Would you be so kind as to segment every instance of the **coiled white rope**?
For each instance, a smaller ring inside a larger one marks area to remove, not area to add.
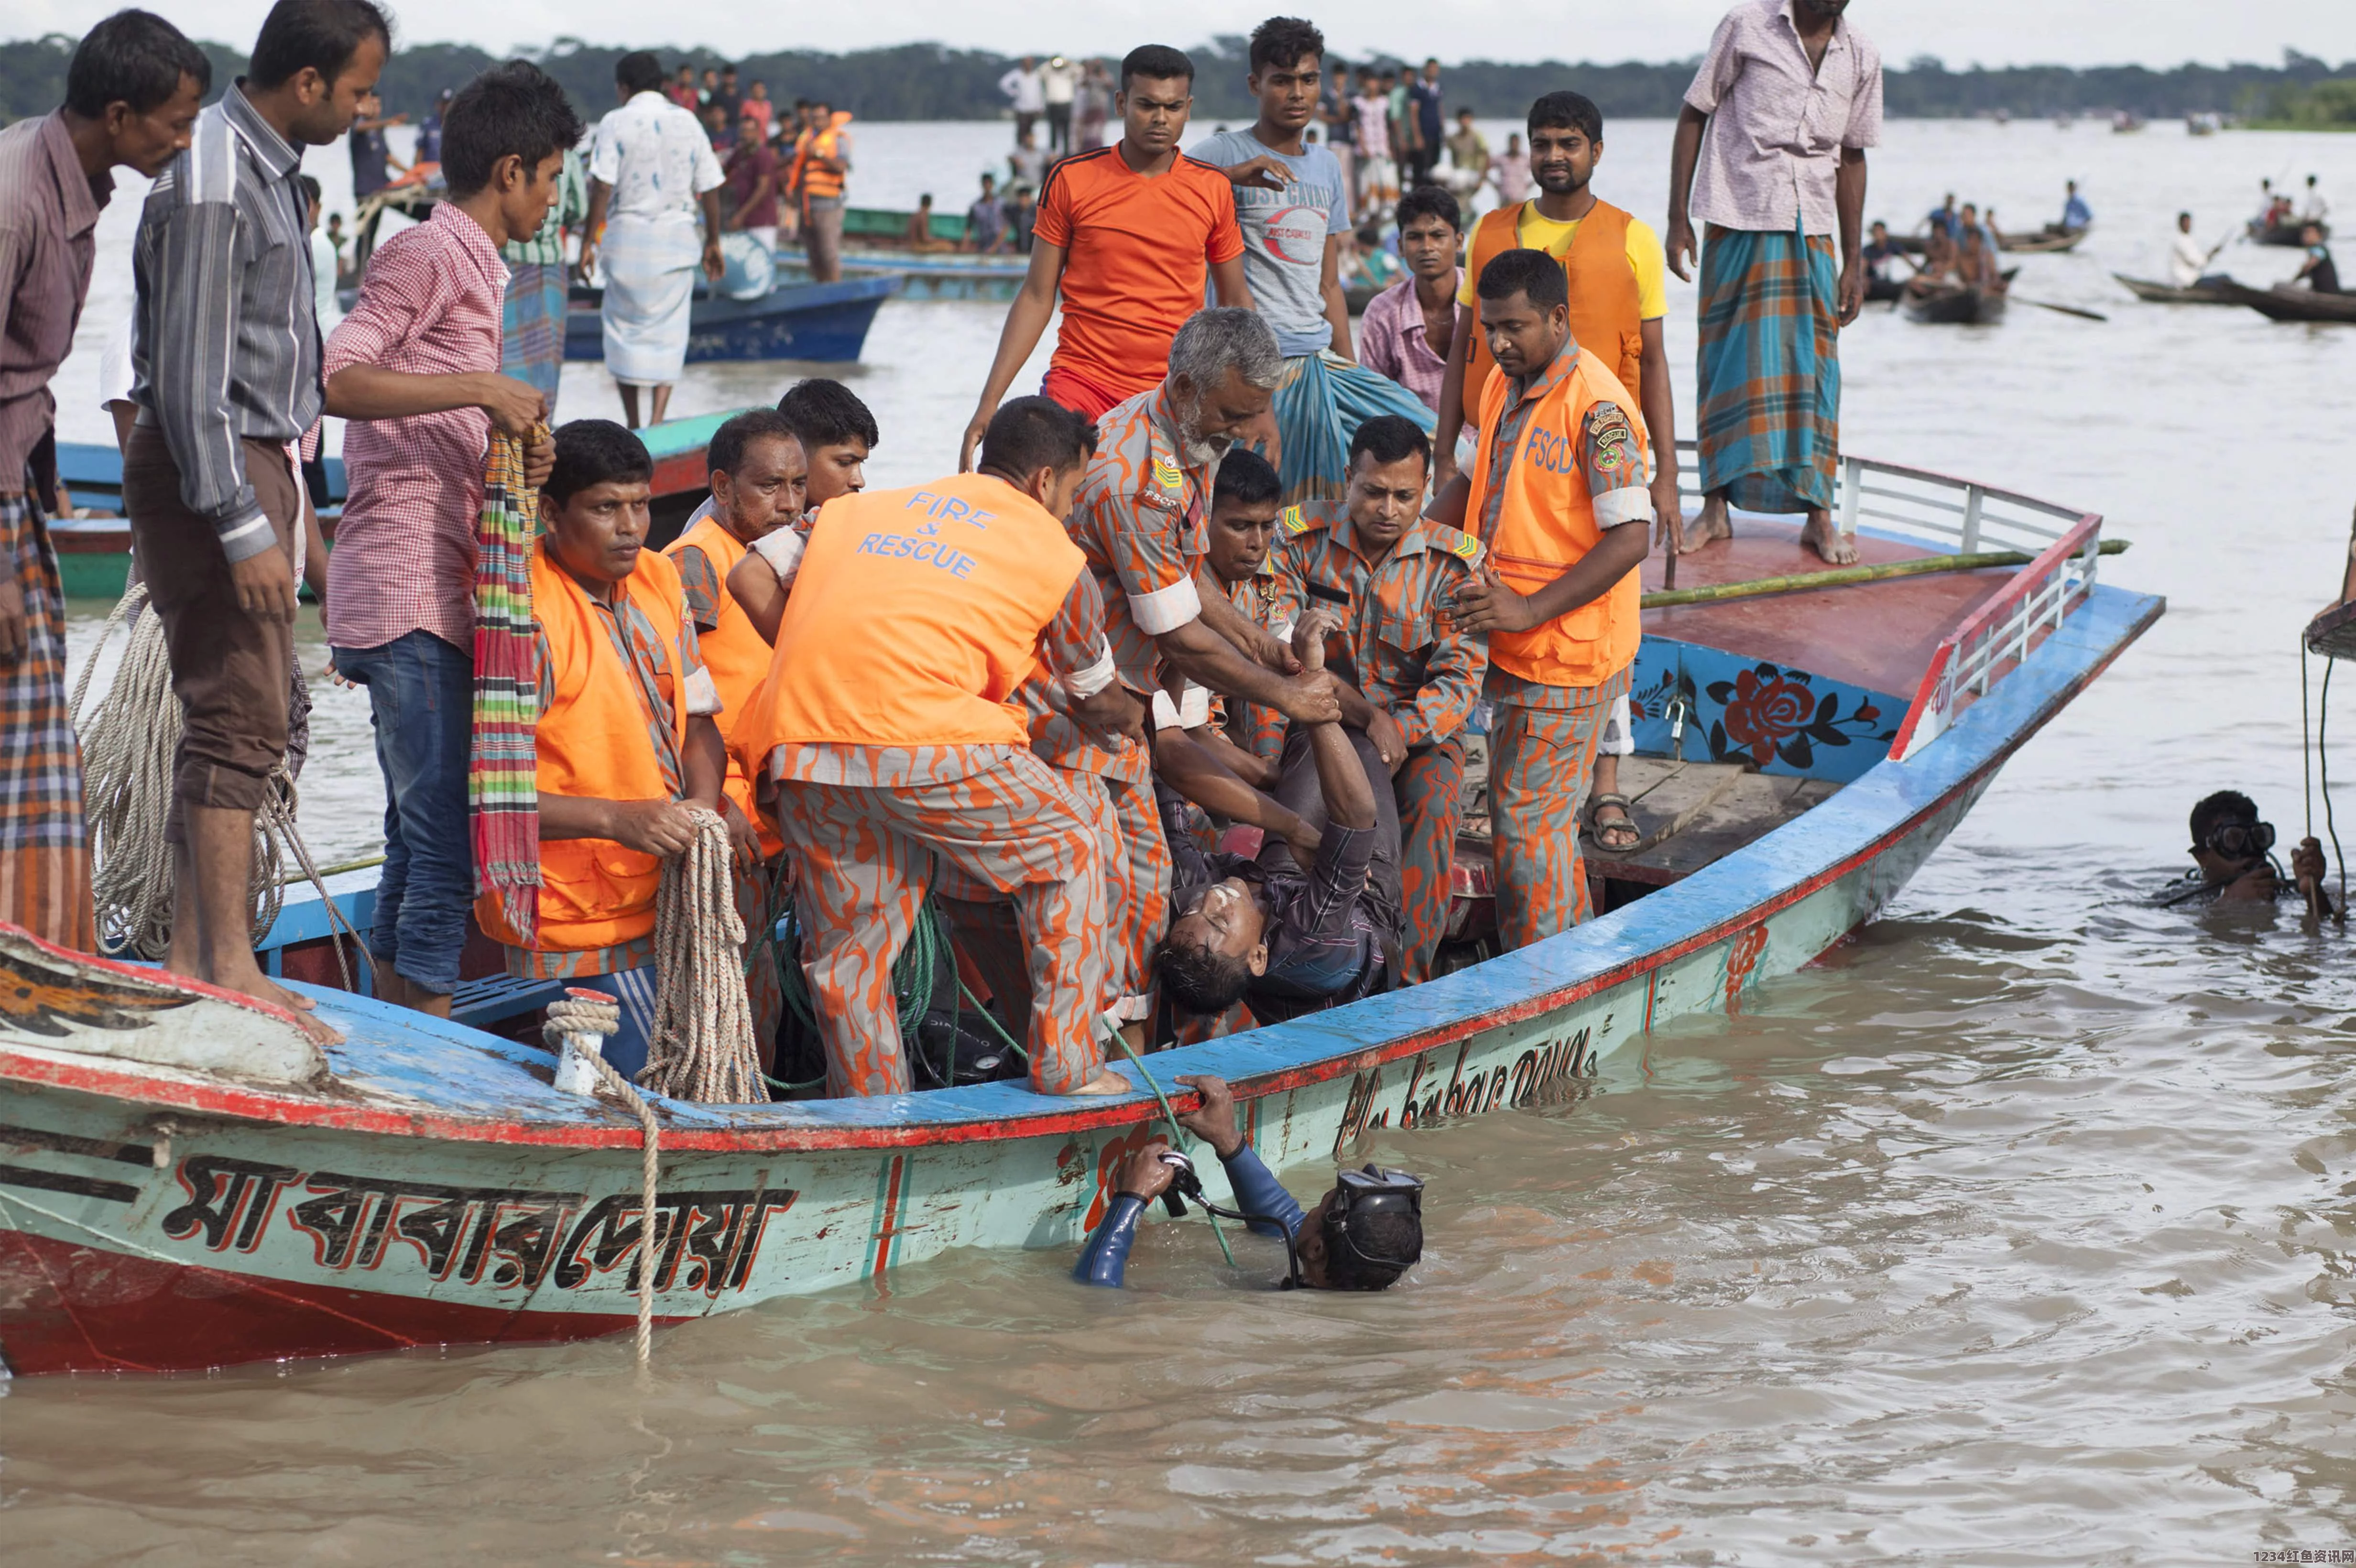
[[[602,1055],[595,1046],[619,1029],[620,1008],[616,1001],[573,992],[549,1005],[542,1037],[552,1048],[564,1051],[567,1036],[583,1037],[590,1048],[584,1053],[596,1072],[602,1089],[635,1113],[641,1126],[641,1234],[638,1267],[635,1359],[642,1375],[650,1364],[654,1279],[658,1253],[656,1226],[660,1127],[651,1104]]]
[[[706,1103],[745,1104],[766,1100],[743,964],[745,928],[735,906],[728,833],[719,814],[695,810],[697,835],[692,847],[665,862],[658,897],[655,938],[659,993],[650,1036],[648,1065],[637,1076],[646,1088],[671,1098]]]

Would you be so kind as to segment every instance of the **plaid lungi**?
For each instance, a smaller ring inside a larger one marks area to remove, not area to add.
[[[502,373],[522,380],[542,391],[548,399],[552,424],[561,379],[568,293],[567,269],[562,263],[512,262],[509,280],[504,297],[502,314]]]
[[[1831,239],[1789,231],[1734,230],[1710,225],[1701,261],[1697,431],[1704,491],[1726,490],[1734,507],[1784,514],[1833,506],[1836,489],[1839,393],[1836,266]]]
[[[1399,384],[1326,351],[1288,358],[1272,401],[1281,444],[1280,471],[1284,506],[1309,500],[1338,498],[1345,493],[1348,444],[1362,423],[1379,415],[1397,414],[1408,418],[1428,433],[1435,427],[1434,412]]]
[[[67,701],[65,605],[55,552],[37,501],[28,493],[0,496],[0,540],[14,551],[9,565],[25,606],[28,645],[23,656],[0,666],[0,917],[53,943],[95,953],[94,907],[87,846],[80,755]]]

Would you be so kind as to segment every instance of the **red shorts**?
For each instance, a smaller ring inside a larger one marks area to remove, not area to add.
[[[1100,420],[1105,413],[1135,393],[1108,388],[1096,379],[1077,373],[1061,361],[1053,364],[1042,381],[1041,394],[1092,421]]]

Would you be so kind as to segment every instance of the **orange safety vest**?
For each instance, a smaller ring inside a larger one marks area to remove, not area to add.
[[[724,741],[732,734],[768,671],[772,650],[726,590],[728,575],[749,550],[715,516],[702,518],[662,551],[675,564],[687,549],[700,549],[718,575],[717,624],[709,632],[699,632],[700,649],[723,706],[716,720]],[[783,848],[756,812],[752,781],[732,752],[723,791],[761,831],[764,855],[773,855]]]
[[[1494,535],[1484,540],[1496,573],[1519,593],[1531,594],[1559,578],[1602,539],[1580,458],[1588,411],[1596,401],[1613,401],[1626,413],[1641,449],[1649,452],[1649,437],[1627,391],[1613,374],[1582,351],[1570,373],[1547,393],[1528,419],[1505,475],[1493,475],[1493,438],[1513,383],[1508,376],[1493,377],[1483,393],[1480,413],[1481,439],[1465,513],[1469,528],[1478,528],[1493,483],[1505,485]],[[1554,687],[1593,687],[1632,664],[1641,640],[1641,571],[1633,569],[1590,602],[1526,632],[1490,634],[1492,664],[1529,682]]]
[[[1569,285],[1569,325],[1583,354],[1597,356],[1612,367],[1629,395],[1625,407],[1633,421],[1640,415],[1642,349],[1641,300],[1634,273],[1625,256],[1629,213],[1599,199],[1578,228],[1562,260]],[[1524,203],[1488,212],[1476,223],[1466,270],[1475,285],[1487,262],[1505,251],[1521,248],[1517,228]],[[1477,305],[1462,406],[1468,411],[1481,407],[1495,363],[1478,323]]]
[[[819,166],[815,160],[838,156],[840,129],[853,118],[849,112],[836,111],[830,123],[821,130],[802,132],[797,141],[793,173],[803,198],[841,199],[844,190],[844,176],[841,172]]]
[[[530,561],[534,616],[548,644],[553,690],[537,726],[537,788],[541,795],[616,800],[663,799],[670,795],[652,742],[637,679],[617,651],[587,592],[552,556],[545,539]],[[477,920],[487,933],[508,945],[572,953],[614,946],[647,935],[653,929],[661,864],[658,858],[605,839],[541,840],[537,942],[528,944],[506,923],[498,894],[486,892],[476,901]],[[668,698],[676,744],[684,749],[687,721],[681,674],[687,667],[680,581],[669,559],[643,549],[623,591],[655,627],[670,651]]]
[[[1022,492],[995,477],[968,473],[916,488],[844,495],[819,510],[779,626],[770,672],[737,736],[744,752],[766,760],[781,746],[811,742],[877,746],[1028,743],[1022,714],[1002,705],[1035,667],[1038,636],[1059,612],[1086,561],[1061,522]]]

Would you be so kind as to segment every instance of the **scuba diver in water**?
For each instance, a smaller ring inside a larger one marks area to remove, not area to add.
[[[1338,1171],[1336,1184],[1306,1213],[1273,1176],[1237,1129],[1234,1095],[1223,1079],[1206,1074],[1180,1077],[1176,1082],[1200,1091],[1201,1108],[1179,1117],[1180,1125],[1209,1144],[1225,1168],[1239,1209],[1224,1209],[1206,1201],[1189,1159],[1157,1139],[1125,1161],[1110,1210],[1083,1249],[1074,1276],[1084,1284],[1117,1288],[1123,1284],[1125,1266],[1143,1211],[1158,1197],[1173,1216],[1183,1214],[1185,1198],[1214,1213],[1245,1221],[1253,1232],[1284,1239],[1290,1266],[1280,1288],[1376,1291],[1387,1288],[1419,1259],[1422,1248],[1421,1179],[1406,1173],[1368,1165],[1359,1171]]]
[[[2217,904],[2268,904],[2293,893],[2306,901],[2309,914],[2319,917],[2339,914],[2331,896],[2324,887],[2325,861],[2319,841],[2309,836],[2292,852],[2290,874],[2286,879],[2271,855],[2276,833],[2247,795],[2224,789],[2204,797],[2192,810],[2190,822],[2195,869],[2159,895],[2157,901],[2164,907]]]

